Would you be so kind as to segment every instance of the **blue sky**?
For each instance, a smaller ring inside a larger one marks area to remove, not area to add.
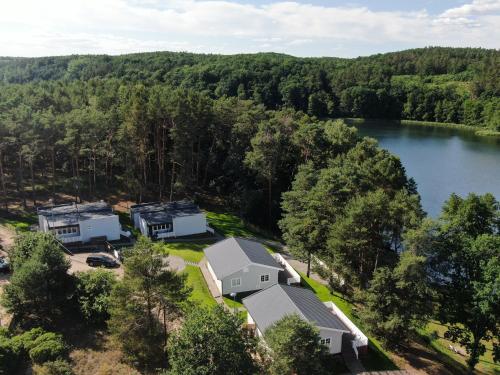
[[[0,56],[36,56],[77,54],[116,54],[162,50],[233,54],[271,51],[301,56],[328,56],[351,57],[432,45],[468,47],[500,48],[500,0],[426,0],[418,1],[404,0],[352,1],[330,0],[122,0],[7,0],[0,2]]]

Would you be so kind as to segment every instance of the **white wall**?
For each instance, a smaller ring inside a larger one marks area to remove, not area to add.
[[[209,262],[207,260],[207,269],[208,269],[210,274],[212,278],[215,282],[218,289],[221,294],[222,294],[222,282],[219,280],[217,278]]]
[[[43,232],[47,232],[48,230],[47,219],[42,215],[38,215],[39,226],[39,230]]]
[[[108,241],[119,240],[120,238],[120,229],[121,229],[118,215],[111,215],[107,216],[98,217],[80,221],[80,234],[83,242],[88,242],[91,238],[105,236]]]
[[[323,302],[329,309],[333,310],[334,314],[337,315],[340,320],[348,327],[351,332],[355,337],[354,343],[356,347],[362,347],[368,345],[368,340],[367,336],[363,334],[363,333],[344,313],[331,301]]]
[[[140,220],[141,222],[140,214],[139,212],[135,212],[132,216],[132,220],[135,228],[140,228]]]
[[[323,339],[330,338],[331,342],[329,348],[329,352],[332,354],[336,354],[341,352],[342,348],[342,338],[343,332],[339,331],[331,330],[320,328],[319,327],[320,333],[320,337]]]
[[[200,214],[186,216],[176,217],[173,218],[173,231],[175,234],[175,236],[183,236],[204,233],[207,231],[207,225],[206,218],[204,213],[198,213]]]
[[[241,293],[243,292],[254,291],[267,288],[278,283],[278,269],[257,265],[250,265],[244,269],[236,272],[226,277],[222,281],[222,294],[226,295],[232,292]],[[234,287],[231,286],[231,280],[236,278],[241,278],[241,282],[240,286]],[[259,276],[269,274],[269,281],[267,282],[261,283]]]
[[[148,227],[146,222],[143,218],[139,218],[139,224],[138,228],[139,228],[142,234],[143,235],[149,237]]]

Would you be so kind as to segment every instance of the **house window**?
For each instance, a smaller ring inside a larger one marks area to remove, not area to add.
[[[325,339],[321,339],[320,342],[321,344],[329,347],[331,343],[331,338],[323,338]]]
[[[241,284],[241,278],[234,278],[236,279],[231,279],[231,287],[239,287]]]
[[[261,275],[260,278],[261,283],[263,283],[268,282],[270,278],[269,274],[264,274],[266,275]]]

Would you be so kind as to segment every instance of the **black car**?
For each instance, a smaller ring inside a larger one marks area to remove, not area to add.
[[[104,255],[97,255],[93,256],[88,256],[86,260],[87,265],[91,266],[92,267],[97,267],[114,268],[119,267],[119,263],[116,260]]]

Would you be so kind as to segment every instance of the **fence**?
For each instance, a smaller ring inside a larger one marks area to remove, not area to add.
[[[278,263],[283,266],[290,277],[287,278],[287,283],[288,285],[293,284],[299,284],[301,280],[301,277],[285,259],[282,255],[278,253],[274,253],[273,256]]]
[[[366,347],[368,344],[368,339],[366,335],[364,335],[362,331],[343,313],[332,301],[324,302],[324,303],[329,309],[333,311],[336,316],[348,327],[351,332],[355,337],[352,343],[356,348],[355,353],[357,354],[358,351],[357,348],[362,347]]]

